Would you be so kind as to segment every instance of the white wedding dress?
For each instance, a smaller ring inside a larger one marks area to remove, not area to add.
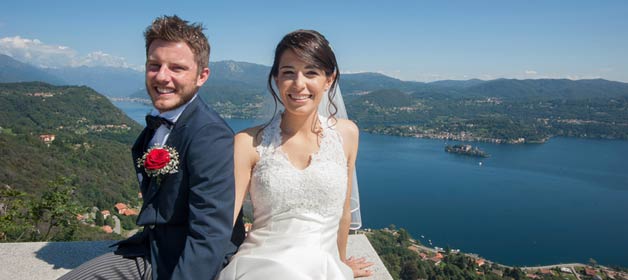
[[[219,280],[244,279],[353,279],[353,271],[340,260],[337,245],[337,233],[347,191],[347,163],[342,144],[342,138],[333,126],[325,125],[327,118],[319,117],[322,122],[323,131],[319,151],[312,156],[309,166],[302,170],[296,168],[282,150],[280,129],[281,115],[277,115],[263,131],[261,144],[257,148],[260,158],[253,170],[250,189],[254,220],[252,229],[237,252],[219,275]]]

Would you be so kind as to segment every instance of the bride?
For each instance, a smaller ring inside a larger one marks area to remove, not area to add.
[[[235,136],[235,151],[236,209],[240,209],[245,196],[249,192],[253,206],[253,226],[245,241],[219,276],[220,280],[239,279],[351,279],[372,274],[366,268],[372,264],[360,259],[346,258],[347,239],[351,221],[351,195],[355,161],[358,149],[358,128],[353,122],[337,117],[339,109],[345,110],[337,88],[339,72],[335,56],[327,40],[319,32],[308,30],[298,30],[286,35],[277,46],[273,65],[268,80],[268,85],[274,99],[283,105],[283,110],[275,114],[269,123],[244,130]]]

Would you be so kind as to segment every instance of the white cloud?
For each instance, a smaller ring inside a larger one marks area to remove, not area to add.
[[[526,70],[523,72],[527,75],[537,75],[538,73],[537,71],[531,70]]]
[[[81,58],[78,62],[79,65],[92,66],[108,66],[117,67],[130,68],[129,64],[126,62],[125,58],[115,56],[99,51],[89,53],[87,56]]]
[[[47,45],[36,39],[32,40],[17,36],[15,37],[6,37],[0,39],[0,53],[8,55],[18,60],[38,66],[43,67],[52,67],[69,66],[73,60],[75,60],[77,55],[75,51],[69,48],[62,46]]]
[[[76,50],[66,46],[49,45],[44,43],[37,39],[28,39],[18,36],[10,37],[0,38],[0,54],[4,54],[23,62],[46,68],[89,66],[103,66],[139,69],[140,67],[128,64],[125,58],[111,55],[100,51],[92,52],[82,57]]]

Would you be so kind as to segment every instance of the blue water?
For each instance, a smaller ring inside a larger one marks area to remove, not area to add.
[[[587,262],[590,257],[602,264],[628,265],[628,141],[612,141],[569,138],[554,138],[545,144],[533,145],[501,145],[482,143],[473,143],[491,154],[490,158],[480,159],[444,153],[444,146],[454,142],[376,135],[362,133],[357,163],[364,228],[381,228],[394,224],[407,230],[425,245],[431,239],[434,246],[457,248],[463,251],[476,253],[491,260],[510,265],[530,265],[575,262]],[[137,121],[141,121],[150,108],[136,103],[116,102],[115,104]],[[236,132],[253,124],[252,120],[227,120]]]

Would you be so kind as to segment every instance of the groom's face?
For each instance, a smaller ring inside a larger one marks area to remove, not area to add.
[[[205,68],[199,71],[195,59],[194,53],[185,42],[175,42],[160,40],[154,40],[150,46],[147,55],[145,80],[147,91],[155,108],[161,112],[169,111],[175,109],[188,102],[209,77],[209,69]]]

